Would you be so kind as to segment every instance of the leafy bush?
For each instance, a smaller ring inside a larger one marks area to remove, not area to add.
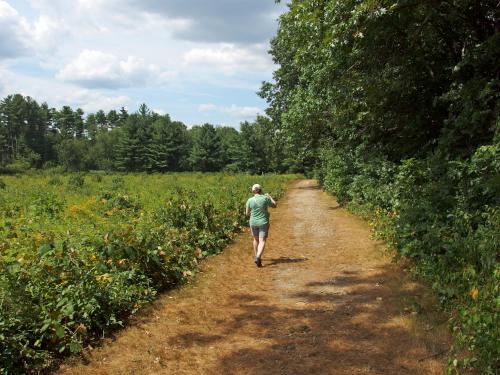
[[[500,246],[500,154],[498,145],[481,146],[467,160],[443,160],[438,154],[423,160],[411,159],[404,160],[399,165],[385,161],[375,154],[363,159],[359,154],[352,159],[348,152],[328,150],[322,153],[322,168],[318,173],[326,190],[341,197],[340,201],[347,204],[349,208],[369,219],[377,235],[396,248],[398,254],[413,259],[413,272],[427,280],[438,296],[443,306],[452,316],[451,325],[457,339],[456,358],[450,362],[452,368],[478,367],[486,374],[493,374],[500,364],[499,329],[499,304],[500,266],[498,262],[498,250]]]
[[[117,176],[112,178],[112,189],[114,190],[118,190],[124,187],[125,181],[123,178],[124,177]]]
[[[80,351],[91,337],[100,337],[110,330],[120,327],[128,316],[153,299],[158,292],[182,282],[192,276],[201,258],[220,252],[225,244],[232,239],[245,223],[242,207],[256,178],[248,175],[197,175],[181,174],[168,176],[154,175],[132,175],[113,177],[114,181],[90,182],[82,189],[58,189],[48,183],[55,177],[23,176],[6,181],[13,187],[0,196],[0,336],[0,373],[17,374],[42,371],[51,365],[55,358]],[[294,176],[259,176],[257,180],[278,197],[284,192],[284,185]],[[119,192],[112,188],[118,180],[123,187]],[[128,186],[135,186],[135,191],[125,191],[125,178]]]
[[[59,177],[55,176],[53,177],[52,177],[48,180],[48,184],[54,186],[60,186],[62,183],[61,179]]]
[[[46,216],[50,218],[56,218],[63,208],[64,204],[55,194],[48,192],[41,191],[35,193],[30,205],[29,206],[29,213],[34,217]]]
[[[92,179],[94,182],[98,182],[98,183],[103,181],[103,176],[100,174],[92,174]]]
[[[73,174],[75,175],[71,175],[68,180],[68,186],[72,188],[80,188],[84,186],[85,182],[85,176],[82,174]]]

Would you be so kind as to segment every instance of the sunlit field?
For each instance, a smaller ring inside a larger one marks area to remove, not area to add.
[[[172,286],[192,276],[201,258],[220,252],[245,224],[244,205],[252,184],[258,182],[277,199],[294,175],[267,175],[263,176],[183,173],[175,174],[114,174],[88,173],[63,175],[41,174],[1,177],[0,202],[0,332],[0,372],[8,373],[10,369],[47,367],[58,353],[79,352],[86,340],[123,324],[123,319],[154,298],[158,291]]]

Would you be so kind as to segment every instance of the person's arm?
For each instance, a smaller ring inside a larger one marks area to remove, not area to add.
[[[249,204],[250,199],[248,200],[247,201],[245,207],[246,207],[245,210],[245,214],[247,218],[250,217],[250,212],[251,210],[249,206],[250,206]]]
[[[266,193],[265,195],[270,199],[271,203],[271,207],[275,208],[277,207],[277,203],[276,202],[270,195]]]

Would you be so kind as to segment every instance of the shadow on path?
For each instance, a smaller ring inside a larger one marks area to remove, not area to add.
[[[320,190],[320,186],[317,184],[313,184],[315,185],[302,186],[298,186],[293,188],[293,189],[304,190]]]
[[[297,258],[285,257],[282,257],[278,258],[274,258],[268,259],[263,262],[263,267],[268,267],[281,264],[288,264],[299,263],[304,262],[308,260],[307,258]]]
[[[220,326],[217,335],[197,333],[175,337],[172,342],[188,343],[194,341],[199,345],[216,345],[232,336],[245,335],[251,341],[259,341],[262,345],[247,347],[235,344],[234,351],[220,359],[216,367],[210,373],[230,374],[241,373],[254,375],[283,374],[425,374],[424,367],[416,358],[427,359],[429,355],[445,353],[439,341],[430,335],[417,338],[411,328],[397,322],[403,313],[394,300],[415,292],[396,285],[387,286],[383,280],[394,279],[394,272],[387,266],[378,269],[369,277],[353,273],[330,279],[312,282],[295,289],[287,298],[287,303],[281,304],[247,294],[231,295],[230,304],[240,306],[241,312]],[[303,259],[290,259],[294,263]]]

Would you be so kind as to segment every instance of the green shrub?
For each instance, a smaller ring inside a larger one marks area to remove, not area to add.
[[[41,191],[35,193],[33,197],[29,206],[29,211],[31,215],[35,217],[46,216],[50,218],[56,218],[62,210],[65,204],[54,194],[49,192]]]
[[[498,290],[500,283],[500,268],[498,260],[498,250],[500,246],[500,158],[498,145],[480,146],[470,158],[463,160],[445,160],[439,154],[423,159],[407,159],[398,164],[386,161],[375,154],[359,153],[354,150],[329,150],[323,152],[321,170],[317,173],[325,189],[339,197],[339,202],[344,203],[351,209],[369,219],[378,236],[384,239],[397,250],[397,254],[413,259],[413,272],[424,278],[432,287],[445,309],[453,313],[451,323],[456,339],[456,351],[470,353],[461,359],[455,358],[450,362],[452,367],[463,368],[471,367],[480,368],[486,374],[493,374],[499,365],[500,350]]]
[[[60,186],[62,184],[62,180],[59,177],[55,176],[53,177],[52,177],[48,180],[48,184],[54,186]]]
[[[80,188],[84,186],[85,182],[85,176],[82,174],[73,174],[75,175],[71,175],[68,180],[68,187],[73,188]]]
[[[103,176],[100,174],[92,174],[92,179],[94,182],[98,182],[99,183],[103,181]]]
[[[114,190],[118,190],[123,188],[125,184],[125,182],[124,178],[120,176],[117,176],[112,178],[112,189]]]
[[[49,184],[40,183],[39,176],[20,176],[14,189],[8,189],[0,197],[0,305],[0,373],[16,374],[41,372],[50,367],[54,358],[81,351],[91,337],[99,337],[122,325],[125,319],[154,298],[157,292],[187,280],[195,271],[200,258],[218,253],[244,225],[245,219],[242,208],[256,177],[244,175],[227,176],[219,175],[130,175],[113,177],[121,186],[121,190],[101,191],[102,186],[90,178],[84,189],[64,189],[53,192]],[[292,176],[258,176],[258,181],[279,197]],[[132,191],[125,190],[125,185],[134,187]]]

